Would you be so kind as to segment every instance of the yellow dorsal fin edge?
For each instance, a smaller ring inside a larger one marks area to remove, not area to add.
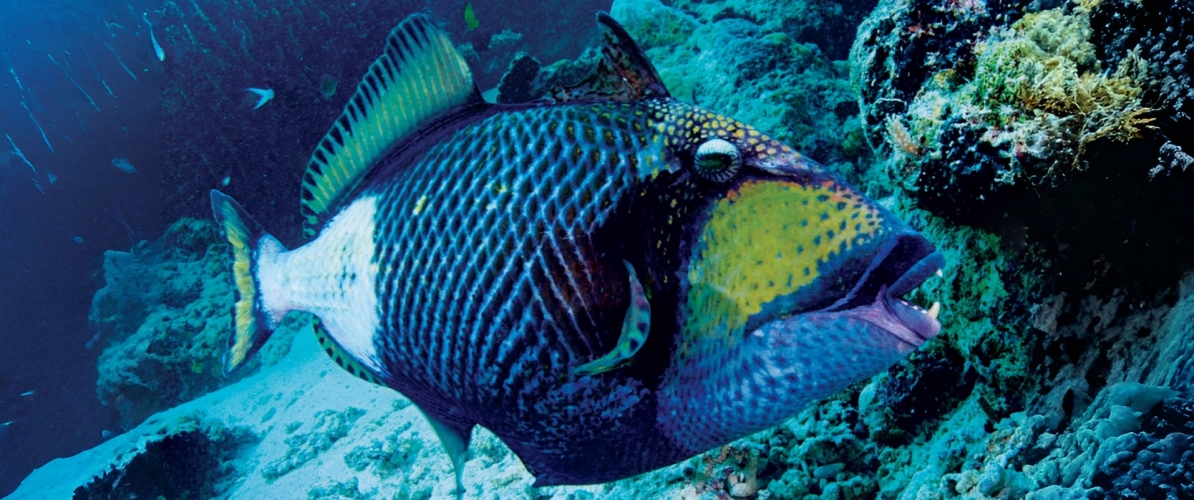
[[[313,236],[317,228],[357,185],[377,162],[395,143],[451,109],[479,100],[480,96],[466,62],[455,49],[445,32],[425,15],[415,14],[402,21],[387,37],[384,53],[372,64],[343,111],[313,153],[302,181],[301,206],[305,235]]]

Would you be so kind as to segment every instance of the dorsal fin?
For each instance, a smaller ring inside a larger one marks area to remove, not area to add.
[[[432,120],[455,108],[482,101],[470,70],[445,33],[427,16],[417,13],[402,21],[387,37],[384,53],[372,64],[343,111],[313,153],[302,182],[301,205],[305,236],[313,236],[317,228],[356,186],[375,163],[398,141]]]
[[[666,97],[670,95],[657,72],[641,49],[621,25],[606,13],[602,12],[597,15],[602,44],[601,49],[602,58],[593,72],[583,80],[572,86],[557,82],[551,90],[550,99],[559,102],[586,99],[596,99],[618,101],[631,101],[653,96]]]

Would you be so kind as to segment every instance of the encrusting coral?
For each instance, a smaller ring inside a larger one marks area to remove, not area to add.
[[[1111,72],[1100,63],[1092,43],[1089,10],[1080,6],[1027,13],[1009,26],[995,26],[985,31],[962,32],[960,57],[949,65],[942,62],[929,66],[921,92],[901,101],[902,108],[893,108],[869,97],[869,91],[860,89],[862,107],[883,114],[884,127],[873,127],[872,134],[886,134],[896,148],[910,153],[909,144],[924,144],[929,155],[913,154],[900,160],[905,166],[894,171],[910,173],[906,186],[925,192],[922,197],[934,201],[942,190],[950,190],[952,176],[932,175],[960,155],[953,150],[989,144],[987,178],[997,186],[1053,184],[1072,171],[1083,169],[1089,144],[1101,139],[1123,142],[1141,139],[1152,127],[1151,109],[1143,104],[1143,88],[1148,76],[1148,63],[1136,55],[1128,55]],[[867,43],[856,46],[856,86],[882,85],[858,81],[881,53],[866,53]],[[911,122],[904,139],[891,124]],[[963,167],[968,161],[954,162],[947,170]],[[977,13],[986,11],[973,6],[963,11]],[[922,179],[917,175],[926,170],[931,174]],[[920,11],[910,7],[909,17]],[[954,203],[954,196],[943,203]],[[975,140],[958,140],[959,136]]]

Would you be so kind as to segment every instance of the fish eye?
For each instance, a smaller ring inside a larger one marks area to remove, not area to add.
[[[741,164],[741,155],[737,147],[724,139],[712,139],[700,145],[695,154],[694,167],[698,174],[705,178],[715,182],[726,182],[735,175]]]

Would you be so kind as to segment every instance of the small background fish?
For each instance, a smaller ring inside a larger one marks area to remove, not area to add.
[[[127,173],[132,174],[137,172],[134,166],[127,160],[123,158],[113,158],[111,161],[112,164],[119,169]]]

